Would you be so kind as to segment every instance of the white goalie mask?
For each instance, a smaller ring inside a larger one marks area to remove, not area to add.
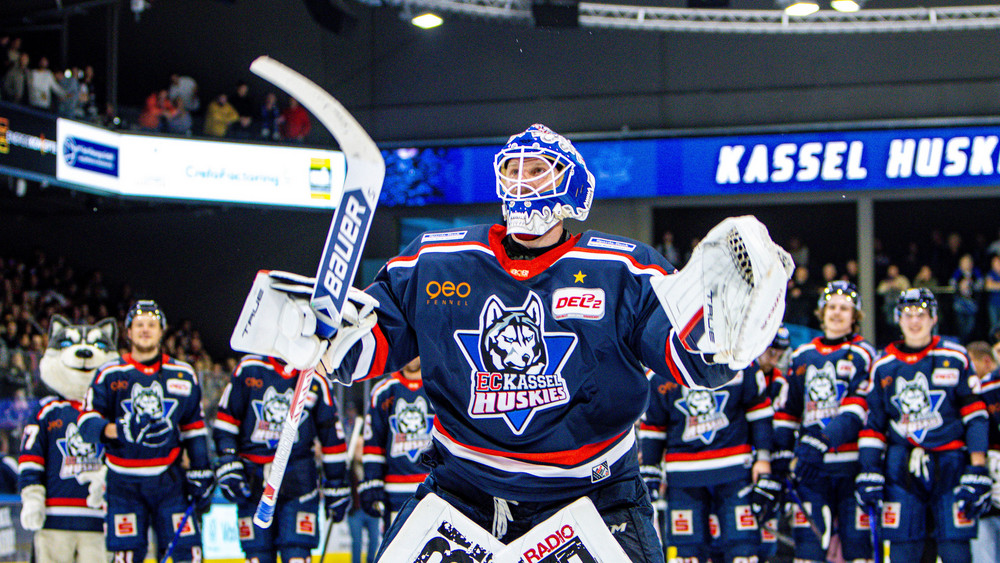
[[[535,124],[522,133],[511,137],[494,159],[494,167],[497,183],[497,195],[503,201],[502,209],[508,232],[514,234],[542,235],[563,219],[569,218],[585,220],[592,204],[595,182],[582,157],[568,140],[540,124]]]

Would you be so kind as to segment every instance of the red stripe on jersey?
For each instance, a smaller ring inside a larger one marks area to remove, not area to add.
[[[965,406],[960,409],[960,413],[962,417],[968,416],[968,415],[978,411],[986,411],[986,406],[984,402],[980,400],[981,401],[976,401]]]
[[[40,464],[44,465],[44,457],[27,454],[23,454],[19,456],[18,461],[20,463],[25,463],[27,462]]]
[[[677,383],[683,387],[688,387],[673,360],[671,350],[671,336],[668,334],[665,347],[665,362],[672,376]]]
[[[428,474],[395,475],[388,474],[382,479],[386,483],[420,483],[424,481]]]
[[[136,459],[128,459],[119,457],[106,453],[108,461],[116,465],[123,467],[143,467],[160,466],[172,464],[178,457],[180,453],[180,448],[175,446],[167,456],[158,458]]]
[[[257,455],[245,453],[240,453],[239,455],[244,458],[254,463],[262,465],[273,461],[275,455]]]
[[[385,449],[381,447],[375,446],[364,446],[362,452],[363,454],[372,455],[385,455]]]
[[[701,307],[693,317],[688,322],[684,327],[679,335],[678,335],[681,342],[687,347],[685,343],[691,333],[704,318],[704,307]]]
[[[457,241],[459,242],[435,243],[420,246],[417,251],[417,254],[406,256],[399,256],[388,261],[388,264],[392,264],[398,262],[412,261],[418,258],[420,253],[425,249],[430,248],[456,247],[459,246],[478,246],[482,248],[490,248],[486,245],[476,241]]]
[[[945,451],[950,451],[960,449],[965,447],[965,444],[963,440],[955,440],[933,448],[924,448],[934,452]],[[916,442],[911,438],[907,438],[907,441],[912,445],[916,447],[926,447]]]
[[[376,341],[375,346],[375,354],[371,368],[366,376],[359,381],[365,380],[380,376],[384,374],[388,353],[388,347],[387,340],[378,323],[377,324],[372,328],[372,333]]]
[[[873,438],[885,443],[886,439],[885,435],[877,431],[869,429],[864,429],[859,432],[859,438]]]
[[[665,426],[655,426],[640,422],[639,430],[651,431],[658,432],[665,432],[668,428]]]
[[[625,258],[637,269],[643,270],[652,269],[664,275],[672,274],[676,269],[670,272],[668,272],[660,266],[655,264],[640,264],[632,255],[624,253],[616,252],[609,250],[590,248],[581,248],[572,249],[576,252],[587,253],[601,255],[611,255]]]
[[[770,398],[765,397],[763,401],[749,408],[747,412],[751,412],[767,408],[771,406],[771,402]]]
[[[337,445],[325,447],[322,448],[322,454],[330,454],[341,453],[346,452],[347,448],[346,444]]]
[[[186,432],[192,430],[200,429],[205,427],[205,424],[203,420],[199,420],[186,425],[182,425],[179,429],[183,432]]]
[[[922,350],[914,354],[908,354],[901,351],[896,347],[896,343],[891,343],[886,347],[885,352],[908,364],[915,364],[926,356],[932,349],[936,348],[940,341],[940,336],[934,336],[931,341],[931,343]]]
[[[45,506],[60,506],[83,507],[87,507],[86,498],[50,498],[52,497],[46,499]]]
[[[666,453],[663,459],[668,462],[685,461],[693,461],[726,457],[747,453],[751,452],[751,446],[746,444],[725,448],[700,452],[680,453]]]
[[[831,448],[830,451],[839,453],[846,452],[854,452],[859,450],[857,442],[853,442],[844,444],[836,448]]]
[[[220,410],[217,414],[216,419],[228,423],[232,424],[239,427],[241,423],[241,421],[226,413]]]
[[[843,399],[841,405],[859,405],[862,409],[867,410],[867,402],[865,398],[855,396],[853,397],[847,397]]]
[[[777,411],[774,415],[774,420],[779,420],[793,422],[797,423],[800,422],[800,418],[788,413],[781,411]]]
[[[439,418],[434,418],[434,427],[451,441],[473,451],[489,455],[552,465],[560,465],[568,467],[577,466],[597,456],[606,451],[629,431],[623,432],[607,440],[582,446],[574,450],[569,450],[534,453],[517,453],[478,447],[463,443],[457,440],[440,425]]]

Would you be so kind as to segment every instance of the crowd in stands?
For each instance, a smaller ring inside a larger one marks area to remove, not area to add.
[[[10,453],[2,449],[5,443],[16,449],[25,422],[38,406],[38,401],[49,393],[39,376],[39,364],[48,344],[49,323],[53,315],[61,315],[75,324],[96,322],[108,317],[116,318],[121,329],[125,314],[135,300],[147,296],[139,295],[128,283],[110,284],[100,270],[83,271],[60,256],[53,258],[41,250],[35,250],[30,257],[0,256],[0,417],[0,453]],[[236,363],[236,357],[213,358],[204,347],[200,333],[191,320],[181,319],[175,323],[171,318],[164,344],[167,354],[190,363],[199,373],[203,389],[203,404],[207,416],[213,417],[223,389]],[[122,339],[119,343],[121,353],[127,352],[127,343]]]
[[[962,344],[985,339],[991,328],[1000,325],[1000,232],[976,232],[969,241],[959,233],[934,229],[924,241],[910,241],[895,252],[886,251],[880,240],[875,239],[876,303],[863,306],[868,315],[875,315],[878,345],[882,346],[898,337],[898,328],[893,324],[892,311],[899,292],[912,287],[925,287],[934,292],[940,303],[940,332],[953,337]],[[819,329],[818,320],[814,313],[819,294],[829,281],[840,279],[859,284],[858,260],[850,259],[841,264],[817,261],[810,254],[809,246],[796,235],[782,242],[792,256],[796,266],[786,294],[785,323]],[[675,246],[673,232],[665,231],[654,246],[675,266],[682,267],[690,255],[690,249],[684,251]]]

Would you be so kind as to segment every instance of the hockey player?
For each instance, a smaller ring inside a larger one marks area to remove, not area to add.
[[[863,315],[857,289],[850,282],[834,281],[828,284],[819,299],[817,313],[824,334],[799,347],[793,352],[787,377],[787,401],[774,413],[775,441],[779,450],[794,450],[795,497],[802,501],[797,507],[793,528],[796,559],[824,562],[836,519],[845,560],[869,559],[872,553],[867,520],[853,501],[854,477],[857,472],[857,435],[866,418],[869,370],[875,354],[874,348],[857,333]],[[811,519],[819,534],[807,523]]]
[[[276,358],[250,355],[241,359],[221,397],[213,435],[218,455],[216,475],[222,494],[237,505],[239,538],[247,563],[276,563],[278,553],[285,563],[304,563],[310,561],[310,552],[319,545],[318,512],[320,500],[320,482],[315,461],[314,442],[318,439],[322,452],[323,481],[322,490],[328,517],[336,522],[342,521],[350,502],[350,492],[346,479],[346,447],[344,433],[329,383],[323,377],[313,377],[276,509],[274,523],[266,529],[253,524],[253,515],[263,489],[265,469],[273,459],[299,372]]]
[[[761,375],[767,383],[767,396],[771,399],[772,409],[776,409],[784,404],[787,398],[787,382],[780,366],[790,346],[790,332],[783,324],[778,330],[771,344],[756,360],[756,365]],[[778,493],[776,505],[770,518],[761,523],[761,546],[758,553],[761,561],[772,560],[777,554],[777,530],[784,521],[780,516],[783,495]],[[788,473],[787,468],[793,452],[774,449],[771,453],[772,476],[783,491],[783,479]]]
[[[80,431],[86,442],[106,447],[107,481],[106,545],[115,563],[139,563],[146,557],[148,528],[152,527],[159,551],[163,554],[180,529],[172,555],[174,562],[201,561],[200,525],[190,507],[206,511],[211,502],[213,479],[207,448],[207,432],[201,409],[201,389],[192,366],[165,355],[160,345],[168,323],[158,304],[151,300],[139,300],[129,310],[124,320],[131,351],[118,360],[102,366],[87,393],[83,412],[79,418]],[[181,466],[181,448],[186,451],[190,466],[186,471]]]
[[[420,464],[420,455],[430,445],[434,414],[423,387],[419,356],[372,389],[370,405],[366,416],[365,441],[363,453],[364,479],[359,486],[360,505],[365,512],[372,516],[383,517],[395,515],[414,494],[419,484],[423,482],[428,473],[427,467]]]
[[[114,319],[108,318],[96,324],[73,324],[61,316],[55,314],[50,321],[49,343],[39,367],[41,380],[57,394],[44,398],[37,414],[24,428],[19,463],[19,477],[22,499],[21,522],[25,530],[34,531],[34,559],[40,563],[106,563],[103,528],[104,514],[100,506],[88,506],[89,484],[103,465],[103,446],[84,442],[77,425],[84,396],[100,365],[117,357],[118,328]]]
[[[969,541],[976,535],[977,518],[989,507],[991,483],[986,466],[988,423],[985,405],[979,393],[979,382],[965,349],[932,334],[937,321],[937,303],[933,294],[925,288],[914,288],[900,293],[893,316],[903,332],[903,340],[890,344],[872,367],[873,389],[868,401],[870,413],[860,439],[861,471],[856,478],[858,503],[881,513],[882,534],[890,543],[890,558],[894,561],[919,561],[924,547],[924,539],[933,531],[940,559],[952,563],[971,561]]]
[[[977,537],[970,542],[971,554],[973,563],[992,563],[1000,560],[1000,372],[997,361],[1000,356],[1000,342],[994,342],[992,348],[987,342],[975,341],[967,344],[967,351],[981,382],[981,393],[989,418],[989,449],[987,453],[987,466],[993,483],[991,493],[991,506],[986,514],[980,517],[977,530]]]
[[[424,234],[385,266],[365,292],[351,291],[344,321],[331,341],[314,335],[316,316],[301,295],[312,291],[314,280],[276,272],[258,282],[246,306],[255,311],[253,322],[238,326],[233,337],[254,331],[251,341],[264,343],[303,368],[319,363],[319,372],[346,383],[398,369],[415,356],[421,356],[424,387],[436,413],[428,459],[435,467],[386,533],[378,558],[415,541],[409,532],[393,542],[400,530],[422,528],[435,546],[449,543],[436,534],[442,521],[424,517],[424,508],[442,500],[503,543],[512,541],[579,498],[575,511],[585,511],[607,524],[600,541],[637,563],[662,561],[663,554],[652,523],[649,497],[639,474],[633,425],[645,409],[649,388],[642,364],[686,387],[724,385],[763,351],[780,323],[791,260],[753,217],[729,219],[710,231],[679,274],[653,248],[626,238],[595,232],[570,234],[562,220],[587,218],[593,198],[595,180],[571,142],[543,126],[536,125],[511,138],[495,159],[496,186],[507,225],[484,225]]]

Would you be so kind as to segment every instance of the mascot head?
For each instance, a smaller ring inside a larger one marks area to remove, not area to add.
[[[114,319],[108,317],[94,325],[84,324],[74,325],[61,315],[54,315],[51,320],[48,346],[40,363],[40,375],[43,382],[65,399],[74,400],[82,400],[100,365],[118,357],[117,347],[118,329]]]

